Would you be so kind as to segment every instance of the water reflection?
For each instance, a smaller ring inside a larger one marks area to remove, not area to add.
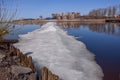
[[[59,23],[57,24],[63,28],[81,28],[82,27],[87,28],[92,31],[95,32],[109,34],[119,36],[120,36],[120,23],[115,24],[113,23],[107,23],[109,24],[103,23],[87,23],[73,22],[61,22],[63,23]]]
[[[75,38],[78,40],[84,42],[88,50],[89,50],[95,54],[97,56],[95,57],[97,62],[101,67],[103,71],[104,75],[104,76],[103,80],[120,80],[119,78],[120,72],[120,61],[119,63],[120,59],[120,22],[119,24],[115,24],[111,23],[112,24],[104,23],[87,23],[71,22],[66,22],[62,23],[58,23],[59,27],[60,26],[68,32],[68,34],[79,38]],[[81,36],[83,37],[78,37]]]
[[[86,44],[88,49],[96,55],[96,60],[98,64],[102,67],[104,74],[105,75],[104,80],[119,80],[120,70],[120,41],[120,37],[117,36],[120,36],[120,22],[119,24],[115,24],[111,23],[112,24],[100,23],[88,23],[72,22],[64,22],[60,23],[59,21],[58,25],[68,31],[68,34],[75,36],[77,40],[79,40],[85,43]],[[9,34],[7,34],[3,37],[9,39],[17,39],[19,38],[18,35],[23,34],[25,34],[39,28],[41,28],[42,24],[32,25],[34,24],[29,24],[25,25],[17,25],[9,27]]]

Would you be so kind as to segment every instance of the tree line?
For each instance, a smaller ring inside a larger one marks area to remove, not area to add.
[[[101,8],[92,10],[88,13],[88,16],[97,16],[101,17],[106,16],[113,17],[111,16],[119,15],[120,13],[120,3],[119,5],[111,6],[105,8]]]

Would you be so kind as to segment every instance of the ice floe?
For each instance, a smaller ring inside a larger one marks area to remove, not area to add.
[[[49,22],[41,27],[41,28],[34,31],[24,35],[20,35],[19,43],[13,44],[17,47],[24,53],[28,53],[31,52],[30,56],[32,56],[34,61],[35,66],[39,69],[40,69],[44,66],[47,66],[53,73],[58,74],[61,79],[62,80],[102,80],[103,74],[101,69],[97,63],[95,62],[94,58],[94,54],[87,50],[85,44],[81,42],[76,40],[75,37],[69,35],[53,22]]]

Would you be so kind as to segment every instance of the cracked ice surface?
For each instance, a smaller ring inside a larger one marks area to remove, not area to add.
[[[16,47],[20,49],[23,53],[27,53],[31,52],[33,53],[29,55],[32,56],[32,57],[34,61],[35,66],[39,69],[40,69],[44,66],[46,66],[54,73],[58,75],[63,80],[102,80],[103,74],[101,69],[97,63],[95,62],[93,53],[89,52],[86,48],[86,47],[82,42],[78,41],[72,36],[70,36],[58,26],[53,22],[49,22],[41,27],[41,28],[29,33],[24,35],[20,35],[19,43],[14,44]]]

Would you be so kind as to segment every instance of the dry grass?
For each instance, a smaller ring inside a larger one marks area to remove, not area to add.
[[[17,12],[17,8],[15,11],[10,11],[6,5],[5,2],[6,4],[5,0],[0,0],[0,36],[1,36],[8,33],[9,31],[8,32],[8,27],[11,26],[11,23],[15,17]]]

